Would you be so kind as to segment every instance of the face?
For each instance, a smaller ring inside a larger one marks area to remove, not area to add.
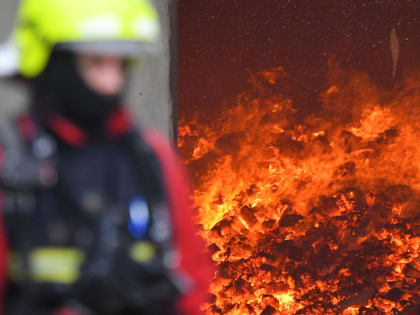
[[[82,77],[88,86],[97,93],[106,96],[114,96],[121,92],[123,88],[125,80],[125,73],[124,68],[125,58],[114,56],[107,56],[88,54],[78,54],[76,57],[77,66]]]

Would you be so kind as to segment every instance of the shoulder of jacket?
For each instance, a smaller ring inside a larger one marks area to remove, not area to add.
[[[169,140],[166,136],[165,136],[159,131],[155,129],[151,128],[148,128],[141,131],[141,133],[143,138],[149,146],[151,146],[154,151],[158,154],[168,153],[173,154],[175,148],[173,144]]]

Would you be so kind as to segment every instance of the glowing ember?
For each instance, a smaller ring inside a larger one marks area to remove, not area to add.
[[[195,182],[194,200],[199,210],[199,222],[203,227],[202,235],[208,241],[208,248],[219,268],[211,288],[215,300],[206,308],[209,314],[398,314],[416,314],[420,301],[420,124],[420,77],[412,76],[392,92],[381,91],[363,74],[337,69],[331,72],[331,86],[323,95],[323,108],[315,114],[301,118],[283,88],[288,78],[281,67],[252,75],[250,90],[239,96],[234,104],[223,111],[218,118],[209,123],[189,118],[179,128],[179,146],[186,164],[193,173]]]

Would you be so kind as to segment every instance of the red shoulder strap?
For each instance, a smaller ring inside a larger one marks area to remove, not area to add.
[[[8,244],[4,222],[3,213],[3,209],[1,209],[3,194],[0,188],[0,315],[4,315],[4,305],[5,291],[6,277],[7,279],[8,255],[9,251]],[[0,172],[2,168],[3,155],[3,151],[0,146]]]
[[[174,236],[175,246],[181,255],[180,268],[182,272],[186,272],[193,280],[193,286],[191,292],[180,301],[178,306],[184,314],[193,315],[204,314],[200,310],[200,308],[209,296],[208,289],[215,270],[214,266],[205,250],[205,245],[203,239],[198,235],[198,231],[189,197],[189,192],[188,185],[184,171],[174,151],[169,144],[158,132],[149,130],[144,133],[144,137],[147,142],[155,151],[162,166],[164,178],[165,187],[168,193],[170,210],[174,228]]]

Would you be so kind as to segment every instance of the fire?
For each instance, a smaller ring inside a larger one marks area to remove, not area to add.
[[[331,71],[329,88],[322,94],[323,108],[313,114],[301,115],[283,87],[287,84],[287,75],[281,67],[251,75],[251,88],[240,95],[211,122],[194,117],[184,121],[179,128],[179,147],[187,166],[193,174],[195,187],[193,197],[199,212],[198,221],[212,257],[219,267],[211,288],[213,302],[205,307],[208,314],[390,314],[416,312],[420,300],[420,133],[420,75],[413,75],[392,92],[383,91],[363,74],[337,68]]]

